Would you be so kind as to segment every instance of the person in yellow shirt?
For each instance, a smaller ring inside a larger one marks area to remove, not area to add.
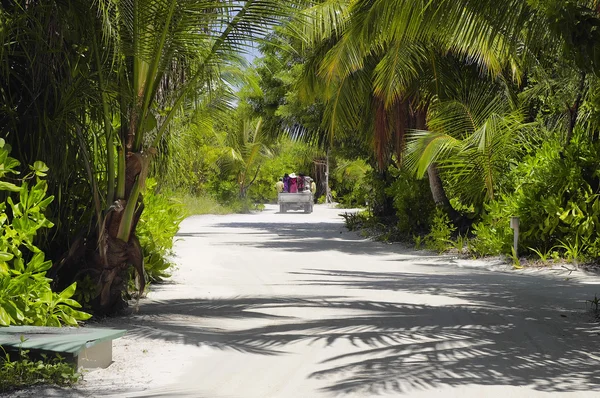
[[[277,180],[276,187],[277,193],[280,193],[284,191],[284,185],[282,177],[281,179],[280,177],[278,182]]]
[[[310,189],[311,192],[314,196],[316,193],[316,184],[314,180],[312,179],[311,178]]]

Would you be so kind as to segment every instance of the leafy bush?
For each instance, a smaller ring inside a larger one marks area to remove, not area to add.
[[[29,350],[19,349],[18,360],[11,360],[11,356],[3,350],[4,358],[0,358],[0,393],[2,393],[21,388],[37,384],[53,384],[61,386],[70,386],[77,382],[81,378],[81,374],[77,372],[73,365],[65,362],[60,356],[54,358],[50,358],[46,355],[42,353],[42,359],[34,361],[29,358]]]
[[[73,284],[60,293],[53,292],[50,285],[51,279],[46,277],[46,273],[52,266],[51,262],[45,260],[45,254],[33,244],[34,238],[40,229],[53,227],[52,223],[45,217],[44,212],[54,197],[46,197],[47,183],[43,179],[49,169],[41,162],[36,162],[30,167],[31,172],[19,181],[9,182],[7,176],[20,174],[16,168],[20,163],[10,156],[10,147],[0,138],[0,204],[0,326],[19,325],[60,326],[64,324],[76,326],[79,320],[89,319],[90,315],[74,309],[82,307],[72,298],[77,285]],[[36,183],[29,186],[30,180]]]
[[[371,171],[371,167],[362,159],[351,161],[338,160],[338,164],[334,171],[331,183],[337,188],[334,197],[341,207],[352,208],[365,205],[370,191],[370,187],[365,176]]]
[[[404,240],[411,240],[414,235],[426,235],[430,230],[430,224],[436,208],[432,198],[428,182],[426,179],[417,180],[405,171],[401,171],[393,167],[392,172],[395,178],[394,182],[386,189],[386,193],[392,197],[397,219],[397,228],[404,237]]]
[[[474,226],[475,240],[473,244],[478,254],[510,254],[512,243],[512,231],[509,227],[510,216],[520,216],[520,246],[529,248],[533,252],[547,253],[555,248],[565,256],[575,260],[600,257],[599,223],[600,209],[600,195],[597,193],[600,185],[600,172],[596,165],[600,155],[598,144],[591,144],[574,139],[566,149],[557,138],[545,142],[537,152],[523,159],[508,176],[515,191],[501,195],[499,200],[488,204],[481,222]]]
[[[156,192],[157,183],[155,179],[149,178],[146,183],[146,193],[144,197],[145,207],[137,228],[137,235],[143,250],[145,270],[150,281],[159,282],[170,275],[169,270],[173,265],[169,258],[172,253],[173,240],[185,215],[183,205],[167,195]]]
[[[510,226],[510,217],[513,216],[509,207],[505,205],[505,201],[488,202],[485,206],[485,211],[480,222],[473,225],[473,233],[475,237],[471,242],[470,248],[472,253],[479,256],[505,254],[510,254],[513,242],[513,232]]]
[[[447,214],[441,208],[436,208],[435,214],[432,221],[430,233],[425,236],[425,248],[441,253],[447,251],[450,247],[451,238],[456,228],[452,224]]]
[[[356,212],[352,213],[346,212],[339,215],[344,218],[345,223],[346,227],[349,231],[358,231],[367,225],[368,225],[369,219],[368,215],[364,212]]]

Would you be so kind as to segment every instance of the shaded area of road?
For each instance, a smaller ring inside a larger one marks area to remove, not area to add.
[[[597,396],[600,386],[600,329],[586,311],[586,300],[600,292],[597,278],[548,272],[492,272],[473,267],[472,262],[412,252],[401,246],[377,244],[345,232],[336,211],[319,207],[311,216],[277,215],[272,209],[260,215],[193,218],[184,223],[176,251],[182,264],[174,285],[159,286],[152,300],[143,305],[138,316],[129,319],[130,336],[157,341],[176,341],[194,348],[186,374],[167,388],[130,396],[167,396],[174,392],[182,396],[239,397],[402,396],[486,396],[505,395],[529,397],[545,393],[559,393],[563,396]]]

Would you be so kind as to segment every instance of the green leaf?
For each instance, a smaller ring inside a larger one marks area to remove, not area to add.
[[[153,112],[148,112],[148,114],[145,120],[144,119],[143,128],[144,132],[149,132],[153,130],[157,127],[157,122],[156,117],[151,113]]]
[[[9,314],[13,320],[22,321],[25,319],[23,312],[17,307],[15,303],[9,300],[9,301],[4,304],[3,305],[3,306]]]
[[[62,300],[60,301],[66,305],[76,308],[81,308],[81,304],[75,300],[71,299],[60,299]]]
[[[73,318],[74,322],[76,320],[86,320],[90,318],[91,318],[91,314],[86,313],[82,311],[75,310],[65,305],[58,305],[59,309],[65,314]],[[75,322],[76,326],[77,322]]]
[[[37,273],[45,271],[52,267],[52,261],[44,261],[45,257],[44,253],[40,251],[40,252],[36,253],[27,265],[25,272]]]
[[[6,252],[0,251],[0,262],[5,262],[11,260],[14,256],[13,254]]]
[[[3,326],[9,326],[11,323],[12,318],[10,316],[7,311],[2,307],[4,306],[0,306],[0,325]]]
[[[14,184],[8,182],[2,181],[0,181],[0,191],[5,191],[18,192],[22,191],[22,187],[20,187]]]
[[[75,282],[61,292],[59,295],[60,299],[62,299],[62,300],[71,298],[74,294],[76,290],[76,282]]]
[[[34,166],[30,166],[31,169],[37,176],[42,177],[46,176],[49,169],[45,163],[41,161],[35,161],[33,165]]]

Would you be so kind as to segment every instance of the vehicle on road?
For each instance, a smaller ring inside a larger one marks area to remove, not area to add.
[[[285,213],[289,210],[302,210],[306,213],[313,213],[313,196],[312,192],[308,191],[294,193],[280,192],[278,195],[278,202],[280,209],[280,213]]]

